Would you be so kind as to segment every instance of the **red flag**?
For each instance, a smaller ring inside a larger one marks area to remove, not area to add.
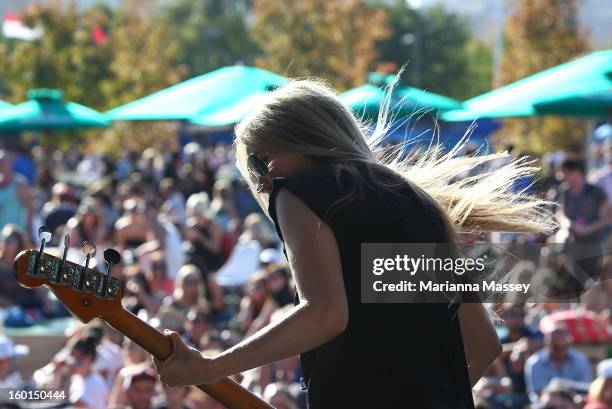
[[[94,26],[92,34],[93,40],[95,44],[100,45],[106,44],[107,40],[107,34],[105,30],[101,27],[99,26]]]

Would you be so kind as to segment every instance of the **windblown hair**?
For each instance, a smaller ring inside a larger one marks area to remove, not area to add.
[[[295,79],[271,93],[261,106],[240,122],[235,128],[236,138],[235,143],[238,167],[255,193],[255,189],[247,174],[247,149],[254,151],[271,150],[300,153],[320,164],[331,163],[349,172],[357,172],[351,164],[356,161],[369,163],[374,168],[382,166],[412,185],[428,204],[441,210],[447,226],[453,232],[488,232],[497,231],[520,232],[544,232],[555,228],[554,218],[546,207],[547,202],[524,192],[514,193],[513,188],[516,181],[537,171],[532,161],[524,158],[511,160],[507,152],[482,155],[462,155],[469,133],[447,153],[439,143],[431,143],[427,149],[406,154],[406,145],[385,148],[382,141],[390,128],[388,121],[393,84],[388,86],[375,129],[356,118],[340,100],[334,90],[321,81],[310,79]],[[393,191],[397,181],[379,177],[374,179],[375,187],[385,191]],[[505,165],[466,176],[468,172],[482,168],[501,159],[508,161]],[[268,208],[260,194],[255,194],[263,208]],[[380,172],[370,172],[373,177]]]

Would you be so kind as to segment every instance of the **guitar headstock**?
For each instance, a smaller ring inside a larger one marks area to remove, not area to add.
[[[95,256],[95,246],[85,242],[83,248],[88,259],[83,267],[65,259],[69,243],[69,236],[64,237],[65,250],[62,258],[57,257],[44,253],[44,246],[49,237],[41,235],[41,248],[37,250],[26,250],[19,253],[15,259],[13,266],[15,277],[20,285],[27,288],[34,288],[43,285],[48,287],[73,315],[85,323],[97,317],[104,318],[122,311],[120,284],[118,279],[110,275],[110,266],[120,261],[118,253],[112,249],[108,249],[103,253],[109,267],[105,274],[88,267],[90,257]]]

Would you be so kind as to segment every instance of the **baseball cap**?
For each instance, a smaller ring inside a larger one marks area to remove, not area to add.
[[[123,388],[127,389],[132,386],[136,382],[142,380],[149,380],[155,382],[158,380],[156,372],[150,367],[139,366],[137,369],[127,375],[124,379],[123,384]]]
[[[14,343],[12,339],[4,335],[0,335],[0,359],[13,358],[24,356],[29,353],[29,347],[25,345],[19,345]]]

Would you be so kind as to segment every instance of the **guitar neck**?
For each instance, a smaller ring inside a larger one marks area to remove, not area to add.
[[[172,341],[159,331],[143,321],[128,311],[121,309],[115,314],[111,314],[105,315],[105,320],[112,326],[157,358],[163,360],[170,356],[172,352]],[[226,378],[215,383],[209,384],[197,385],[197,387],[217,400],[229,409],[275,409],[270,405],[262,400],[234,381],[228,378]]]

